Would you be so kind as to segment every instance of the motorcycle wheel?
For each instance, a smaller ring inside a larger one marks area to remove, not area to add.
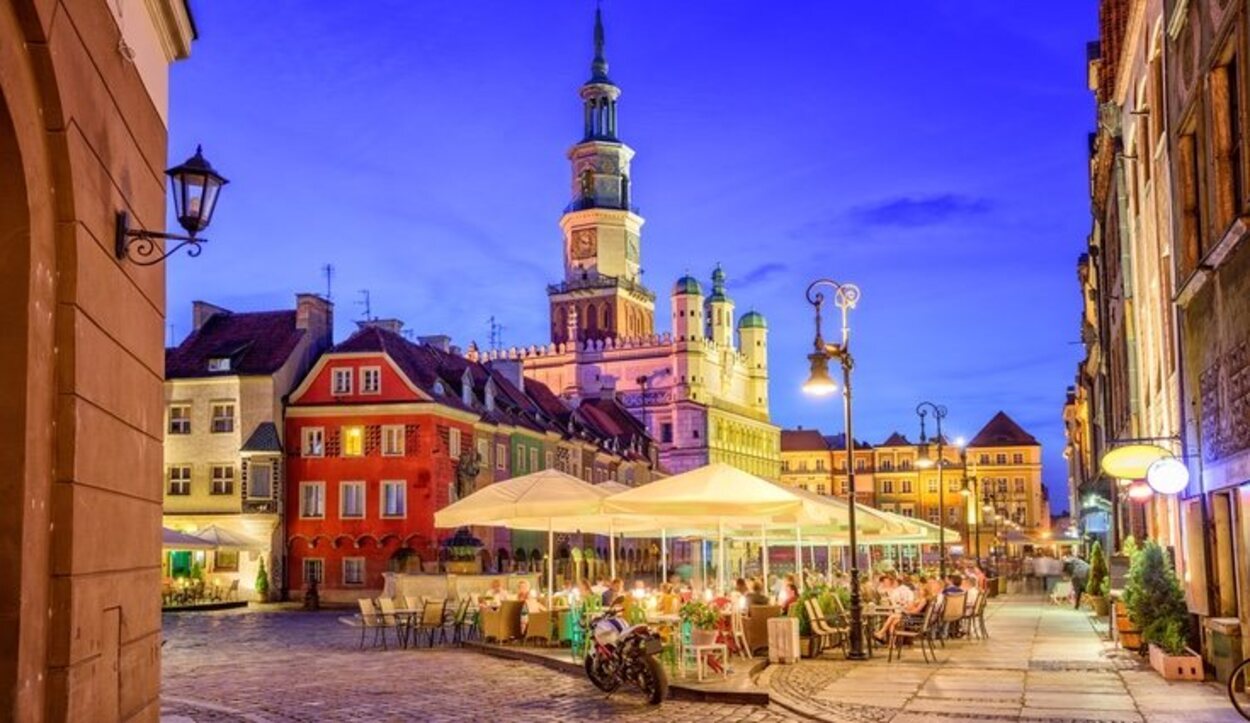
[[[666,673],[660,661],[650,656],[644,656],[639,683],[641,689],[650,705],[659,705],[668,695],[668,683]]]
[[[619,686],[620,682],[618,678],[604,670],[601,659],[596,653],[592,652],[585,657],[584,664],[586,675],[595,686],[603,692],[610,693],[616,690]]]

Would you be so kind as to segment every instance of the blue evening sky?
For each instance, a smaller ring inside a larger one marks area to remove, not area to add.
[[[813,328],[803,289],[817,275],[857,282],[864,296],[854,316],[856,435],[878,443],[896,429],[916,438],[915,403],[926,398],[949,406],[949,434],[971,435],[1000,408],[1042,440],[1053,511],[1066,508],[1061,407],[1079,355],[1076,261],[1089,225],[1085,146],[1094,113],[1084,74],[1085,42],[1097,36],[1097,7],[1093,1],[1034,3],[981,0],[900,3],[606,0],[604,7],[610,75],[621,88],[620,136],[636,149],[632,191],[645,219],[642,250],[645,280],[659,295],[657,316],[666,329],[671,283],[687,269],[705,281],[716,262],[724,264],[739,313],[757,308],[771,323],[772,416],[777,423],[841,431],[840,405],[800,395]],[[189,331],[191,299],[205,299],[236,310],[291,308],[295,291],[325,291],[321,266],[333,263],[338,339],[346,338],[363,311],[358,290],[370,290],[374,315],[399,317],[418,333],[449,333],[458,344],[487,343],[491,315],[501,321],[505,346],[547,341],[546,284],[561,276],[560,211],[570,198],[566,149],[581,136],[579,85],[590,76],[593,1],[478,2],[215,0],[193,3],[201,39],[172,73],[171,158],[179,162],[201,142],[209,158],[229,179],[203,256],[168,263],[170,322],[178,339]]]

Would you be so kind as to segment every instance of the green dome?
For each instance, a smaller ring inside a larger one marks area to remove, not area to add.
[[[767,324],[764,316],[756,311],[750,311],[742,316],[738,323],[738,329],[754,328],[767,329]]]
[[[677,280],[673,290],[673,295],[681,295],[685,294],[696,295],[702,295],[702,291],[701,286],[695,278],[689,275],[686,275]]]

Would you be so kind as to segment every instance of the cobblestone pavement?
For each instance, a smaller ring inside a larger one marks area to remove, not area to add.
[[[903,723],[969,721],[1113,721],[1163,723],[1232,723],[1242,721],[1215,684],[1168,683],[1130,654],[1113,648],[1094,632],[1088,614],[1035,601],[993,603],[988,618],[991,640],[957,640],[938,650],[938,663],[926,664],[918,650],[906,649],[904,661],[889,663],[881,655],[866,663],[849,663],[833,653],[821,659],[788,666],[773,666],[764,675],[774,702],[822,720]]]
[[[607,698],[584,679],[523,662],[504,660],[461,649],[358,651],[359,633],[336,622],[337,613],[226,611],[166,616],[164,624],[162,720],[171,723],[235,723],[239,721],[506,721],[615,720],[644,721],[789,721],[797,718],[783,709],[670,700],[658,708],[648,707],[636,693],[623,692]]]

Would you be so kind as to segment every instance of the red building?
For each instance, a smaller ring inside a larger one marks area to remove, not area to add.
[[[625,462],[633,468],[650,466],[648,458],[633,451],[650,449],[641,427],[622,428],[603,421],[629,415],[612,400],[596,400],[573,411],[542,385],[520,378],[519,366],[502,361],[483,364],[470,361],[452,350],[446,337],[430,337],[418,345],[398,334],[399,322],[374,322],[323,355],[289,398],[285,421],[288,460],[285,496],[288,552],[288,590],[300,593],[316,575],[323,598],[348,600],[382,589],[385,571],[437,571],[441,540],[454,531],[434,529],[433,512],[484,483],[556,465],[558,447],[589,448],[609,457],[614,468]],[[464,489],[456,490],[460,465],[477,470]]]

